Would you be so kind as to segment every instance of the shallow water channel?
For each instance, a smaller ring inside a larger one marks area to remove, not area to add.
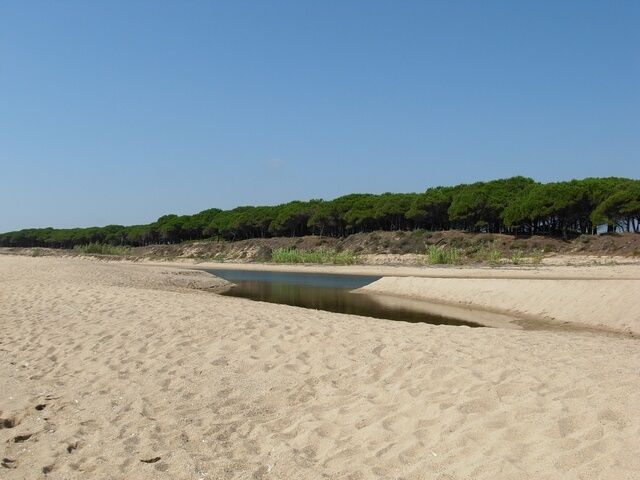
[[[205,271],[236,284],[222,295],[246,298],[259,301],[291,305],[305,308],[394,320],[435,324],[462,325],[479,328],[480,324],[434,315],[411,306],[411,302],[385,302],[376,294],[354,293],[352,291],[382,278],[377,276],[265,271],[257,271],[233,269],[210,269]]]

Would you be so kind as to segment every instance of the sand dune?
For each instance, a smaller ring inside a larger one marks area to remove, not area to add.
[[[337,479],[399,478],[422,479],[637,479],[640,469],[640,351],[637,340],[586,333],[549,332],[438,326],[388,321],[300,309],[226,297],[186,287],[219,288],[223,282],[164,267],[145,267],[78,259],[9,257],[0,257],[0,417],[1,479],[37,478],[200,479],[210,478]]]

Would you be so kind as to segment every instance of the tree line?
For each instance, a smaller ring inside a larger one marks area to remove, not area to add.
[[[0,246],[69,248],[90,243],[138,246],[212,238],[235,240],[281,236],[325,235],[341,237],[360,232],[422,229],[432,231],[453,229],[474,232],[557,235],[566,238],[571,235],[596,233],[597,228],[605,225],[608,232],[640,230],[640,180],[614,177],[542,183],[519,176],[506,179],[431,188],[421,193],[351,194],[331,200],[294,201],[276,206],[243,206],[228,210],[212,208],[193,215],[164,215],[151,224],[130,226],[112,225],[101,227],[62,229],[47,228],[22,230],[0,234]]]

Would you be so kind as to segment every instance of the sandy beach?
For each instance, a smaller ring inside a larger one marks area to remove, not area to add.
[[[578,331],[538,331],[411,324],[303,309],[215,295],[227,283],[207,274],[170,265],[149,266],[77,258],[4,256],[0,256],[0,416],[1,478],[216,479],[582,479],[638,479],[640,470],[640,355],[637,338]],[[638,270],[633,266],[603,266],[599,271],[574,267],[570,274],[583,278],[596,275],[628,279],[624,287],[601,288],[596,302],[589,287],[577,292],[568,302],[603,303],[609,308],[594,311],[613,329],[635,329],[632,316],[620,321],[615,312],[632,309]],[[526,275],[567,276],[558,270],[508,273],[486,269],[484,280],[494,293],[483,297],[480,285],[469,283],[460,292],[476,292],[477,301],[499,302],[500,283]],[[410,295],[419,295],[426,287],[444,295],[461,284],[445,287],[433,278],[412,279],[407,272],[385,280]],[[534,303],[557,309],[567,297],[529,290],[531,315]],[[452,269],[445,282],[473,281],[462,269]]]

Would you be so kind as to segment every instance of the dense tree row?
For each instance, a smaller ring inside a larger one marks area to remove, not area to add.
[[[147,225],[98,227],[70,229],[30,229],[0,234],[0,246],[47,247],[71,248],[75,245],[94,242],[138,246],[156,243],[170,243],[214,237],[230,240],[275,236],[301,236],[310,234],[336,236],[379,230],[401,230],[414,229],[439,230],[456,229],[478,232],[506,232],[524,234],[568,235],[574,233],[594,233],[598,225],[606,225],[609,231],[640,231],[640,181],[622,178],[595,178],[543,184],[523,176],[508,179],[432,188],[417,194],[351,194],[330,201],[314,200],[306,202],[296,201],[276,206],[240,207],[230,210],[209,209],[194,215],[166,215]]]

